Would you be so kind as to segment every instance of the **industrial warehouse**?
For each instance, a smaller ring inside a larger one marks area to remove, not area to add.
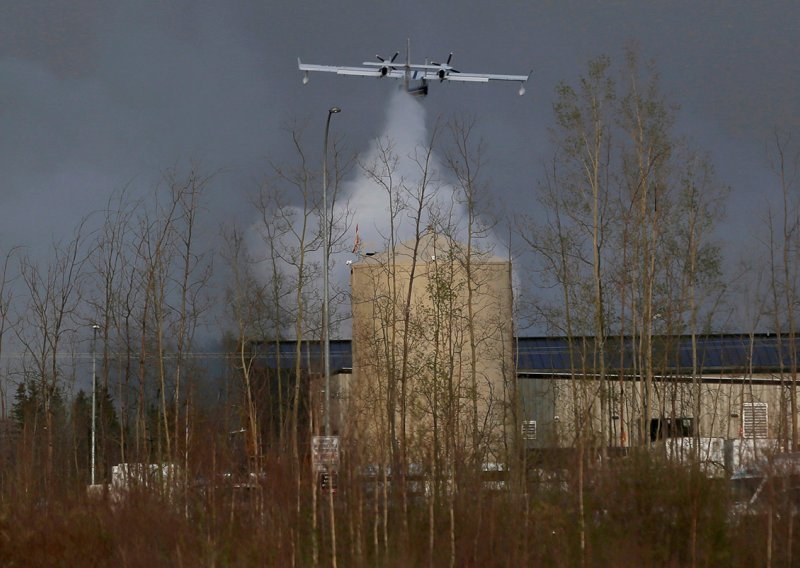
[[[617,367],[609,374],[612,405],[608,418],[610,447],[628,447],[682,437],[771,440],[779,447],[790,447],[792,436],[790,414],[792,381],[788,339],[767,334],[755,335],[726,334],[697,337],[703,362],[699,382],[693,380],[686,353],[691,349],[691,337],[658,337],[659,343],[674,345],[673,356],[653,382],[652,410],[643,430],[639,401],[645,383],[632,366],[620,374]],[[518,427],[526,449],[539,449],[571,447],[575,442],[574,414],[572,410],[573,390],[598,391],[597,376],[569,366],[570,340],[562,337],[514,337],[515,374],[520,406]],[[337,340],[331,343],[332,379],[332,407],[334,430],[339,435],[347,432],[349,402],[353,377],[353,341]],[[295,341],[280,343],[281,357],[275,357],[275,344],[261,344],[257,362],[273,369],[279,359],[287,370],[293,367]],[[319,342],[303,342],[303,365],[314,376],[320,375],[321,353]],[[595,443],[599,444],[599,404],[593,406],[590,421]],[[694,396],[699,383],[703,404],[698,421],[694,414]],[[591,345],[592,338],[575,338],[573,344]],[[319,382],[312,387],[318,396],[324,395]]]
[[[344,444],[360,444],[381,454],[360,456],[363,460],[380,463],[388,459],[388,451],[408,446],[407,463],[425,463],[427,458],[415,449],[430,448],[442,424],[452,424],[450,452],[477,453],[485,463],[507,463],[509,448],[519,448],[540,458],[560,454],[581,442],[599,452],[625,453],[626,449],[639,446],[660,448],[683,459],[700,459],[713,474],[729,473],[749,460],[792,447],[798,424],[791,419],[795,394],[797,339],[766,334],[654,335],[649,362],[638,349],[641,337],[606,337],[604,377],[600,377],[596,340],[592,337],[513,337],[512,328],[511,261],[489,255],[477,256],[466,266],[463,246],[430,231],[415,242],[401,243],[394,253],[367,254],[351,266],[353,339],[331,341],[330,409],[333,433],[342,437]],[[321,424],[325,397],[321,345],[315,340],[302,344],[301,366],[309,373],[314,424]],[[295,369],[296,341],[257,344],[256,365],[268,369]]]

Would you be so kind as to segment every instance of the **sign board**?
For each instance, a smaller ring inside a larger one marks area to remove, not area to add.
[[[336,494],[338,489],[338,472],[334,470],[330,471],[317,473],[320,492],[324,494]]]
[[[340,461],[340,440],[338,436],[312,436],[312,464],[315,471],[326,471],[338,468]]]

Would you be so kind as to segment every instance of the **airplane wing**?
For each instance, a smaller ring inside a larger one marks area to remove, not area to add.
[[[480,74],[482,73],[464,73],[452,70],[448,71],[442,75],[441,73],[442,69],[437,66],[424,65],[415,66],[413,68],[419,69],[419,74],[427,80],[433,81],[438,80],[444,81],[471,82],[507,81],[526,82],[530,75]]]
[[[380,68],[362,67],[329,66],[325,65],[307,64],[301,62],[300,58],[298,58],[298,69],[305,72],[324,72],[335,73],[339,75],[355,76],[374,77],[378,78],[382,77],[401,78],[404,76],[403,71],[396,69],[389,69],[384,75]]]
[[[466,82],[489,82],[491,76],[485,75],[473,74],[455,73],[451,73],[444,76],[441,80],[457,81]],[[434,73],[433,79],[440,79],[438,75]]]
[[[298,58],[298,69],[303,72],[303,83],[309,83],[309,72],[324,72],[347,76],[356,76],[382,78],[386,77],[405,80],[407,89],[414,94],[427,94],[427,81],[449,81],[479,83],[486,83],[490,81],[513,81],[520,82],[519,95],[525,94],[525,84],[530,75],[514,75],[471,73],[463,73],[453,68],[450,64],[452,52],[445,63],[425,62],[425,64],[413,64],[408,61],[408,55],[405,63],[394,63],[397,54],[387,60],[377,55],[378,61],[365,61],[361,67],[353,67],[305,64]],[[421,87],[408,85],[409,81],[422,81]]]

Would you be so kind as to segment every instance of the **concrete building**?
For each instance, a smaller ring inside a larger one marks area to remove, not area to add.
[[[348,390],[347,435],[360,441],[363,448],[378,448],[381,453],[392,443],[411,462],[425,462],[430,447],[448,447],[447,452],[465,455],[477,450],[483,461],[500,461],[510,429],[514,427],[509,409],[513,396],[513,357],[511,267],[509,260],[474,252],[469,255],[463,245],[430,230],[417,240],[401,243],[392,250],[365,256],[351,267],[353,350],[353,372]],[[380,461],[383,456],[371,456]]]

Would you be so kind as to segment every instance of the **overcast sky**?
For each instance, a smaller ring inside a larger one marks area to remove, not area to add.
[[[304,87],[296,67],[297,56],[310,63],[356,65],[378,53],[389,56],[411,39],[413,60],[445,58],[453,50],[456,67],[464,71],[524,74],[533,69],[526,96],[518,97],[516,85],[433,85],[424,105],[426,122],[460,111],[475,115],[489,151],[487,176],[499,201],[517,208],[535,206],[532,191],[550,149],[547,136],[554,89],[559,80],[572,81],[585,70],[587,60],[605,52],[617,60],[626,41],[639,41],[644,57],[656,59],[668,98],[682,106],[678,128],[711,153],[722,181],[733,187],[726,238],[733,242],[756,227],[768,177],[764,145],[776,126],[796,131],[800,116],[800,46],[800,3],[725,1],[452,1],[448,3],[314,0],[103,2],[97,0],[13,2],[1,1],[0,32],[0,250],[62,238],[84,214],[103,207],[110,193],[124,186],[150,188],[165,168],[195,160],[209,170],[224,170],[214,183],[207,231],[216,233],[218,221],[234,217],[242,224],[249,222],[245,196],[268,169],[267,160],[280,161],[287,155],[288,139],[282,126],[294,120],[308,123],[307,135],[320,145],[327,108],[341,106],[333,130],[359,152],[383,132],[395,85],[379,80],[317,75]]]

